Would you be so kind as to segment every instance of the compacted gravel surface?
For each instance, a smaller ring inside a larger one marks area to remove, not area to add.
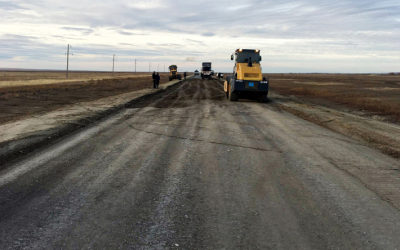
[[[346,171],[346,167],[365,169],[375,168],[392,170],[400,168],[399,161],[346,137],[299,118],[281,110],[272,102],[265,104],[252,101],[229,102],[222,90],[222,81],[195,79],[188,80],[88,127],[0,168],[0,249],[395,249],[400,247],[400,212],[360,179]],[[388,185],[386,192],[392,192]]]

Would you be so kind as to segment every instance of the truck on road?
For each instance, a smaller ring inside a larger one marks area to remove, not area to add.
[[[207,79],[211,79],[212,73],[211,67],[212,63],[210,62],[203,62],[202,64],[201,75],[202,79],[207,78]]]
[[[228,75],[224,84],[224,90],[226,93],[227,98],[231,101],[237,101],[241,98],[250,99],[256,99],[261,102],[268,102],[269,81],[264,77],[262,75],[262,71],[260,63],[261,59],[260,50],[256,49],[237,49],[234,54],[231,55],[231,60],[235,60],[235,64],[233,70],[233,75]]]

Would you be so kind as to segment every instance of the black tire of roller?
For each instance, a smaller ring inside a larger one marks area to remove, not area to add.
[[[268,100],[268,95],[266,94],[262,95],[261,94],[258,98],[258,102],[264,103],[268,103],[269,99]]]
[[[239,99],[239,95],[237,93],[233,92],[231,92],[229,96],[229,100],[233,102],[237,102]]]

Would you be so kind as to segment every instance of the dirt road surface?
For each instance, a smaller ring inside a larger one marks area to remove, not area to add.
[[[274,103],[264,104],[249,101],[229,102],[222,91],[222,83],[217,80],[192,79],[183,82],[165,92],[137,104],[17,161],[0,168],[0,249],[398,249],[400,245],[400,213],[396,206],[386,201],[371,188],[367,188],[361,179],[346,172],[345,167],[386,169],[386,173],[399,179],[399,161],[348,138],[280,110]],[[382,187],[384,192],[398,194],[399,183],[390,183]]]

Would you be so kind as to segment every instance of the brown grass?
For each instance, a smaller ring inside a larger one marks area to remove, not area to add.
[[[52,84],[42,85],[44,84],[34,85],[23,85],[0,87],[0,123],[2,123],[18,119],[27,115],[42,113],[57,109],[63,106],[80,102],[96,100],[102,98],[147,88],[152,88],[152,81],[151,76],[143,77],[131,76],[133,77],[102,79],[89,79],[86,81],[78,81]],[[169,81],[167,74],[161,74],[161,83]]]
[[[28,80],[51,79],[57,79],[62,80],[66,79],[66,71],[53,71],[55,72],[49,71],[0,71],[0,81],[21,81]],[[72,80],[77,79],[94,79],[108,77],[126,77],[133,76],[146,75],[150,75],[150,72],[115,72],[113,76],[112,76],[112,72],[85,72],[69,71],[68,78]]]
[[[115,72],[113,77],[112,72],[69,72],[68,79],[66,79],[66,73],[61,71],[53,72],[31,71],[18,71],[12,72],[8,71],[0,72],[0,87],[6,87],[24,85],[32,85],[47,84],[62,83],[82,81],[87,81],[91,79],[95,80],[110,79],[120,78],[135,77],[140,77],[149,76],[152,74],[148,72]]]
[[[346,107],[357,110],[366,112],[372,115],[379,115],[384,116],[389,120],[395,122],[400,122],[400,75],[353,75],[331,74],[269,74],[271,90],[284,95],[291,95],[328,105],[331,103],[340,104]]]

